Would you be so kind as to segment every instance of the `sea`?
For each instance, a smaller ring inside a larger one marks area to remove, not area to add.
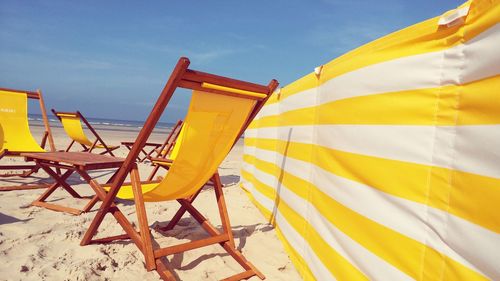
[[[129,120],[110,119],[100,118],[94,118],[85,116],[86,118],[92,126],[96,129],[101,128],[105,128],[106,130],[119,131],[139,131],[142,127],[145,121]],[[29,114],[28,119],[31,126],[43,126],[43,119],[41,114]],[[158,122],[154,130],[158,132],[165,131],[169,131],[176,123],[164,122]],[[62,127],[62,126],[58,119],[54,116],[48,115],[49,122],[51,127]]]

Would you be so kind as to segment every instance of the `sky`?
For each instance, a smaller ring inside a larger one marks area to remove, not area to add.
[[[42,89],[47,107],[62,111],[80,110],[85,116],[126,120],[145,120],[180,56],[187,56],[191,61],[190,68],[266,85],[274,77],[284,86],[309,73],[316,67],[377,38],[443,13],[460,5],[464,1],[442,0],[403,1],[399,0],[361,1],[324,0],[181,1],[9,1],[0,0],[0,87],[29,90]],[[162,121],[172,122],[184,116],[189,103],[190,93],[185,90],[178,90],[162,116]],[[37,108],[30,108],[35,114]]]

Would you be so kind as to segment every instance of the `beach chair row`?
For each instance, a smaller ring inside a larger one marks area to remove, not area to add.
[[[147,271],[156,270],[163,280],[177,280],[175,273],[163,257],[210,245],[218,244],[243,268],[242,272],[223,280],[241,280],[256,276],[264,280],[264,275],[242,255],[235,245],[218,170],[219,166],[278,85],[277,81],[273,79],[266,86],[189,69],[190,61],[186,58],[180,58],[138,135],[135,141],[121,143],[130,150],[124,158],[115,157],[113,153],[118,147],[106,144],[80,112],[63,112],[53,111],[72,140],[69,146],[63,151],[56,151],[45,109],[45,105],[40,91],[19,91],[4,89],[0,90],[0,158],[8,156],[20,156],[34,165],[4,165],[1,169],[20,169],[24,171],[14,175],[26,177],[42,169],[53,179],[33,205],[76,215],[90,210],[99,201],[101,205],[79,244],[83,246],[96,243],[108,243],[118,240],[130,239],[144,256]],[[177,201],[180,205],[179,210],[162,230],[172,229],[186,212],[209,234],[206,238],[167,247],[161,247],[154,243],[148,221],[145,202],[158,202]],[[177,87],[193,90],[187,114],[183,122],[178,121],[163,144],[147,142]],[[192,204],[205,186],[209,186],[213,189],[220,216],[221,227],[216,227]],[[39,145],[29,131],[27,112],[27,98],[39,99],[45,128],[44,137]],[[46,201],[57,188],[65,190],[73,197],[89,200],[86,206],[81,210],[66,206],[60,206]],[[124,234],[110,237],[95,237],[104,218],[109,213],[123,229]],[[89,198],[83,198],[66,180],[74,173],[79,174],[96,194]],[[134,201],[139,228],[132,224],[116,202],[116,198]],[[99,183],[90,172],[101,169],[113,169],[114,173],[107,182]],[[149,159],[154,168],[145,181],[141,179],[138,166],[143,159]],[[84,133],[82,123],[93,133],[95,140],[91,141]],[[83,151],[75,152],[69,150],[76,143],[82,146]],[[167,172],[162,176],[156,175],[162,167]],[[101,153],[94,153],[96,149],[102,149]],[[48,151],[44,148],[48,141],[49,145]]]

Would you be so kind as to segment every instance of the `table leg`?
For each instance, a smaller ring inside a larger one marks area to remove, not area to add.
[[[82,210],[51,203],[46,202],[47,198],[59,187],[61,187],[65,190],[71,195],[75,198],[79,199],[83,199],[66,181],[75,171],[75,169],[71,167],[64,167],[68,170],[63,174],[61,175],[52,169],[50,165],[51,164],[39,163],[40,167],[50,175],[56,182],[49,187],[39,198],[34,201],[31,205],[41,207],[52,210],[57,211],[68,213],[75,215],[79,215],[83,212],[88,212],[99,200],[98,196],[94,196],[86,205]],[[61,169],[61,165],[54,168],[57,169]]]
[[[50,167],[43,164],[40,164],[41,168],[46,172],[53,178],[69,193],[74,197],[77,198],[82,198],[70,185],[66,183],[66,179],[70,176],[69,175],[64,179],[61,178],[57,173],[53,171]],[[67,170],[72,172],[69,174],[71,174],[75,171],[71,170]]]
[[[55,180],[57,181],[51,185],[40,197],[35,200],[35,202],[39,201],[42,202],[46,200],[60,185],[59,181]],[[65,180],[75,171],[69,170],[68,170],[60,177],[61,180]]]

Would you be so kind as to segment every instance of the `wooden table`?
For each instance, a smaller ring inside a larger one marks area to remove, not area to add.
[[[86,152],[48,152],[44,153],[21,153],[27,160],[34,161],[46,172],[55,179],[55,183],[50,186],[41,196],[32,203],[32,205],[42,207],[53,210],[78,215],[84,212],[88,212],[99,200],[98,194],[103,192],[95,188],[95,181],[88,173],[88,171],[105,169],[118,168],[122,165],[125,159],[104,155],[94,154]],[[97,194],[88,199],[90,200],[83,209],[78,209],[46,202],[47,198],[60,186],[69,193],[74,198],[82,199],[86,198],[78,194],[66,181],[74,172],[79,173]],[[67,170],[62,174],[58,171],[62,170]],[[113,175],[110,180],[114,177]]]

